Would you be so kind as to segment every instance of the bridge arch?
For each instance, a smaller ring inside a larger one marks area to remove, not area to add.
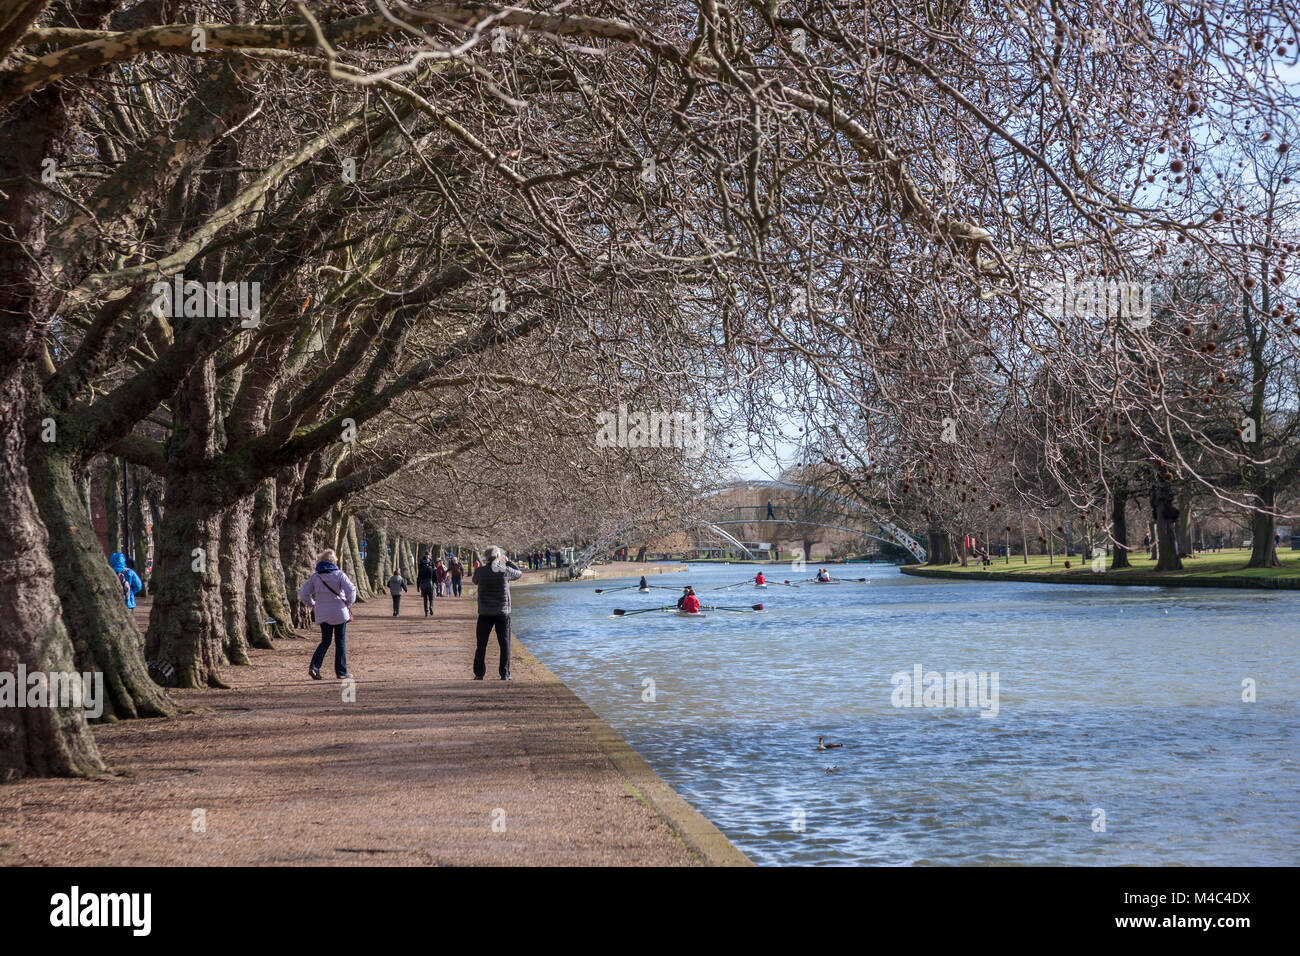
[[[759,517],[739,519],[713,518],[695,518],[669,523],[670,527],[656,526],[652,534],[642,534],[645,523],[661,515],[662,509],[651,509],[627,519],[605,534],[601,535],[576,556],[569,569],[570,577],[577,577],[600,554],[614,547],[634,547],[665,534],[698,529],[706,529],[722,538],[752,558],[755,554],[734,536],[724,530],[723,526],[768,523],[785,524],[796,523],[804,525],[848,532],[903,547],[918,561],[923,563],[927,558],[926,549],[919,541],[892,521],[859,502],[826,490],[793,482],[774,480],[739,480],[702,490],[697,498],[702,501],[729,492],[769,489],[789,492],[798,496],[817,499],[845,509],[849,514],[844,517],[859,517],[880,529],[882,535],[841,524],[806,520]],[[641,536],[624,540],[629,534]]]

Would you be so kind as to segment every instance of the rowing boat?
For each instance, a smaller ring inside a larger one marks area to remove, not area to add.
[[[700,612],[689,612],[682,610],[680,610],[675,613],[682,617],[696,619],[702,619],[708,616]]]

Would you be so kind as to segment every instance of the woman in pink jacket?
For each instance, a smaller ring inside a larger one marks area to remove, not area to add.
[[[321,626],[322,640],[314,652],[309,669],[310,678],[321,680],[320,668],[331,642],[335,643],[335,671],[338,678],[343,679],[349,676],[346,659],[346,625],[352,616],[350,609],[356,599],[356,587],[337,565],[337,556],[333,550],[326,550],[321,554],[314,573],[303,585],[298,594],[299,601],[314,609],[315,620]]]

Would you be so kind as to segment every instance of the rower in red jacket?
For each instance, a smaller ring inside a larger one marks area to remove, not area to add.
[[[761,585],[765,584],[765,578],[761,570],[756,574],[755,581],[755,585]]]
[[[689,590],[683,599],[682,606],[682,610],[687,613],[695,614],[700,612],[700,602],[693,590]]]

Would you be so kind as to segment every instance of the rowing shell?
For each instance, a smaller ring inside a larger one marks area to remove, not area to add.
[[[708,617],[704,613],[698,612],[689,612],[680,610],[675,613],[682,617],[696,619],[702,619]]]
[[[638,593],[650,593],[650,589],[648,588],[638,588]]]
[[[759,584],[753,585],[757,588],[761,589],[765,589],[769,586],[765,583],[763,584]]]

